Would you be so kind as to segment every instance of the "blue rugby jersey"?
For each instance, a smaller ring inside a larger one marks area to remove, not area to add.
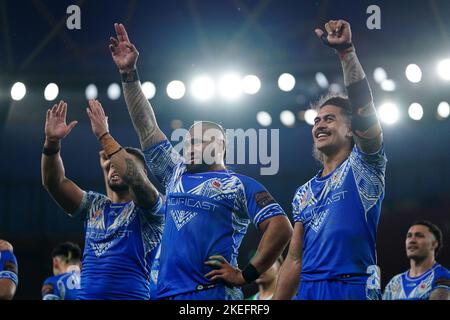
[[[428,300],[433,290],[437,288],[443,288],[450,291],[450,271],[436,263],[428,271],[417,277],[413,277],[409,276],[409,270],[401,274],[394,276],[386,286],[383,296],[383,300]]]
[[[303,223],[304,229],[304,236],[301,281],[339,280],[356,283],[367,284],[367,289],[379,289],[380,285],[378,268],[376,264],[376,230],[381,210],[381,203],[384,197],[386,159],[383,146],[377,153],[369,155],[364,153],[355,145],[349,157],[327,176],[321,177],[321,171],[312,179],[298,189],[293,200],[294,221]]]
[[[2,250],[4,251],[0,251],[0,279],[8,279],[12,281],[17,287],[18,284],[18,265],[17,260],[15,256],[12,251],[6,250]]]
[[[165,298],[202,290],[214,286],[204,275],[214,269],[204,263],[211,255],[221,255],[236,267],[239,246],[251,221],[256,226],[269,218],[285,214],[280,206],[260,183],[248,177],[225,170],[188,174],[182,157],[171,145],[167,139],[144,151],[147,164],[153,174],[166,190],[166,221],[161,244],[160,267],[158,278],[158,298]],[[243,297],[239,288],[229,288],[220,282],[217,286],[223,287],[223,296],[213,298],[234,299]]]
[[[161,208],[162,202],[160,197],[153,208],[149,210],[138,207],[133,201],[126,203],[113,203],[104,195],[92,191],[84,193],[82,203],[74,216],[79,215],[85,220],[85,246],[83,256],[81,275],[81,287],[78,293],[78,298],[83,300],[100,299],[150,299],[150,267],[151,261],[160,242],[163,228],[164,218]]]
[[[64,273],[58,275],[47,278],[44,283],[41,291],[42,299],[45,300],[76,300],[78,291],[80,288],[80,273],[77,271],[72,271]]]

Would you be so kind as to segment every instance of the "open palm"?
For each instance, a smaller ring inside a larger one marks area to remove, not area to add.
[[[137,50],[133,44],[129,40],[125,27],[121,24],[116,23],[114,26],[116,31],[117,39],[113,37],[110,38],[110,44],[109,46],[113,60],[119,69],[119,70],[123,72],[127,72],[132,70],[136,68],[136,64],[139,54]]]
[[[66,137],[75,126],[77,123],[77,121],[72,121],[68,126],[66,123],[67,105],[64,101],[60,101],[59,104],[53,106],[52,109],[47,110],[46,120],[45,127],[45,135],[47,139],[52,140],[60,140]]]

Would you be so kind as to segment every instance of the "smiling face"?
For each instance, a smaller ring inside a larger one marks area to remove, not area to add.
[[[408,231],[405,242],[406,248],[406,254],[409,259],[419,260],[423,260],[429,256],[434,254],[435,250],[438,246],[438,242],[433,234],[427,226],[421,225],[413,225]]]
[[[325,105],[319,109],[318,114],[314,121],[314,125],[312,129],[312,133],[315,147],[318,151],[326,155],[331,155],[339,151],[343,148],[351,150],[353,135],[350,124],[350,120],[344,113],[342,108],[332,105]]]

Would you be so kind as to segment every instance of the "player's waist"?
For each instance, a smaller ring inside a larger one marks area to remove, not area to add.
[[[329,272],[301,272],[300,277],[300,281],[303,282],[326,281],[339,281],[358,284],[365,284],[370,275],[370,274],[363,272],[357,272],[339,273]]]

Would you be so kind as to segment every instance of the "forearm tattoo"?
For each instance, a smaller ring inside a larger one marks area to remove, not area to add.
[[[341,59],[341,63],[344,75],[344,82],[346,87],[360,80],[364,79],[365,75],[364,71],[359,61],[355,51],[347,52]]]
[[[124,95],[131,119],[134,127],[139,137],[142,148],[144,149],[152,144],[152,139],[157,127],[156,119],[152,108],[149,102],[143,92],[139,82],[132,82],[130,83],[122,83],[124,91]]]

